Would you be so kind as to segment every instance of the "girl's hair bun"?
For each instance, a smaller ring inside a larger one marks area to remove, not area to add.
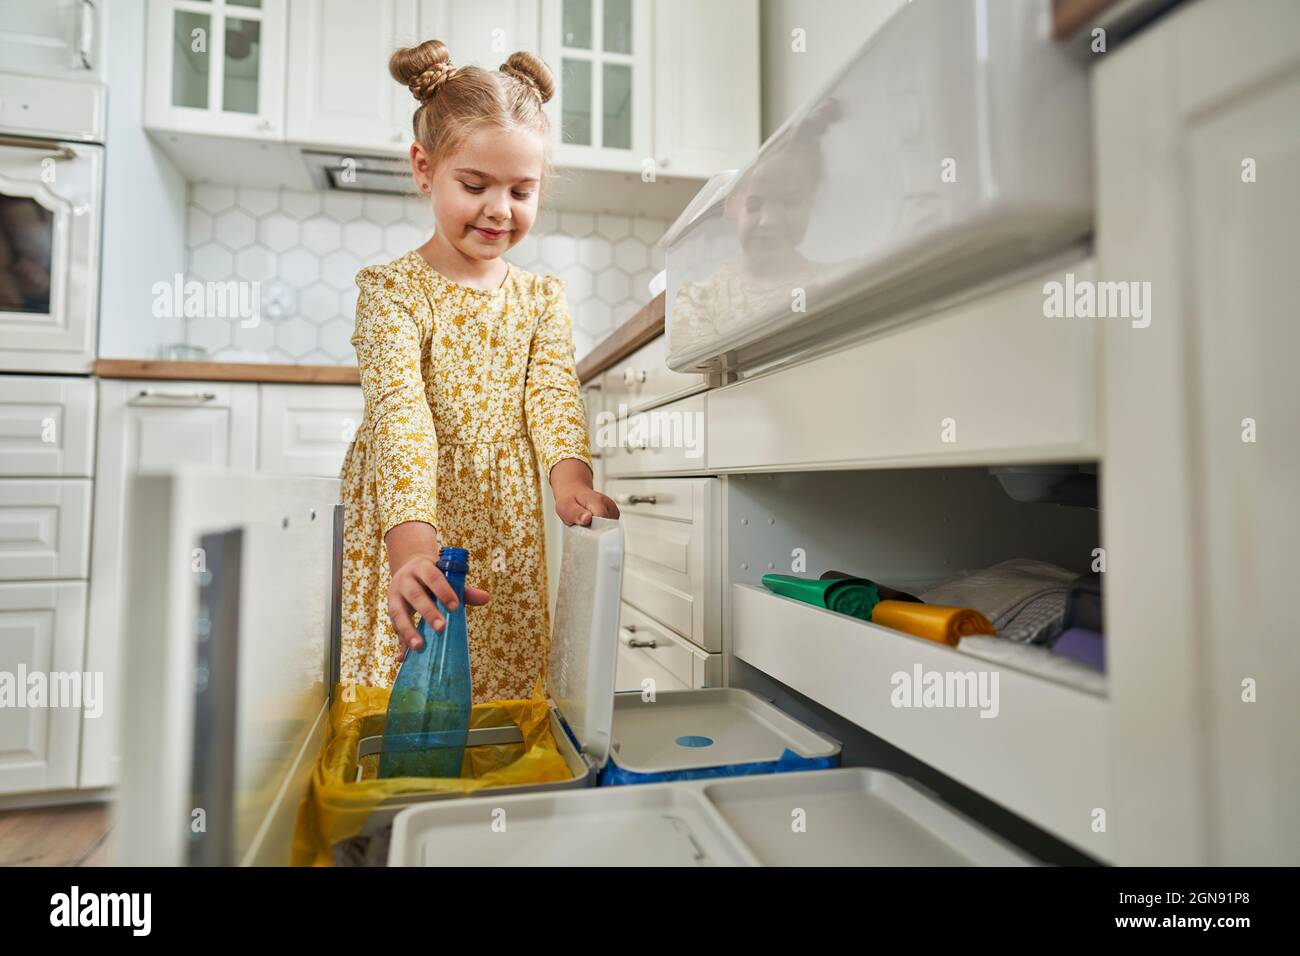
[[[551,72],[541,60],[527,52],[521,51],[513,54],[500,66],[499,71],[520,81],[530,88],[536,95],[539,101],[544,104],[553,97],[554,85]]]
[[[451,77],[454,72],[447,47],[439,39],[426,40],[415,47],[400,48],[393,53],[389,61],[389,71],[394,80],[408,87],[414,97],[422,103],[435,95],[440,87]]]

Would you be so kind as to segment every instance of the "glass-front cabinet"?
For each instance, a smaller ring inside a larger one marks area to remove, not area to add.
[[[284,95],[287,25],[286,0],[149,0],[148,29],[148,70],[145,125],[149,128],[270,139],[284,137]]]
[[[555,159],[558,165],[639,172],[653,160],[651,148],[651,112],[652,24],[650,0],[543,0],[541,23],[543,57],[555,73],[556,93],[548,108],[555,139]]]

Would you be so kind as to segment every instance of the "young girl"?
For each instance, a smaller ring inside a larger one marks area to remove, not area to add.
[[[593,490],[585,413],[575,373],[571,323],[559,278],[522,272],[501,257],[526,236],[537,215],[539,189],[546,173],[549,136],[542,106],[553,93],[551,74],[535,56],[516,52],[496,71],[451,64],[445,45],[433,40],[394,52],[388,69],[422,104],[415,110],[411,166],[417,186],[431,201],[437,230],[425,244],[390,263],[364,269],[355,277],[360,291],[354,337],[366,410],[341,471],[345,507],[341,681],[384,687],[393,683],[402,654],[423,644],[411,618],[417,613],[438,631],[444,626],[432,596],[454,609],[454,593],[435,564],[442,544],[470,549],[470,578],[482,586],[465,588],[474,701],[529,698],[545,669],[550,635],[539,464],[549,477],[558,516],[567,524],[589,524],[592,515],[619,517],[612,500]]]

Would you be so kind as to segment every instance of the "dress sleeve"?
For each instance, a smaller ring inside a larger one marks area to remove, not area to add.
[[[370,267],[357,273],[358,294],[355,330],[351,340],[357,355],[360,381],[373,438],[372,459],[382,536],[397,524],[409,521],[425,521],[437,530],[436,485],[438,451],[437,436],[421,370],[423,327],[432,322],[427,301],[384,267]]]
[[[553,466],[563,458],[577,458],[591,467],[587,416],[575,369],[575,348],[572,336],[572,324],[561,280],[553,276],[543,276],[538,283],[542,312],[531,342],[525,384],[525,411],[529,434],[543,474],[548,477]]]

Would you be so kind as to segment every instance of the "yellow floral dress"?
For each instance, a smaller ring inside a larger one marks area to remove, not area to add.
[[[446,279],[413,250],[391,263],[365,268],[355,277],[360,291],[353,337],[366,409],[340,473],[345,514],[340,680],[385,688],[396,680],[399,645],[386,608],[390,574],[383,536],[398,523],[421,520],[435,526],[440,546],[466,547],[470,553],[468,582],[492,593],[488,605],[466,607],[475,701],[527,698],[545,669],[550,637],[540,468],[546,476],[555,463],[570,456],[591,464],[585,411],[576,376],[572,325],[559,278],[535,275],[512,267],[498,290],[476,290]]]

